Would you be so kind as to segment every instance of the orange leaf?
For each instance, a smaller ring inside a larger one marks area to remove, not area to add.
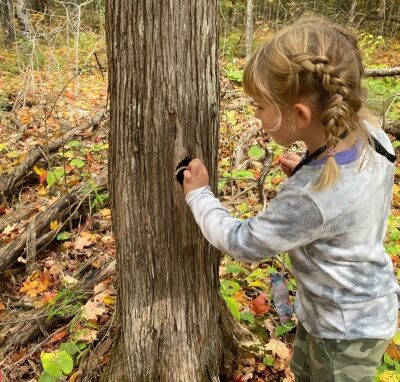
[[[38,293],[37,288],[38,284],[39,284],[38,280],[30,281],[28,278],[27,281],[23,282],[23,286],[21,287],[19,291],[22,293],[24,293],[31,297],[36,297]]]
[[[248,303],[248,299],[244,291],[239,291],[232,296],[235,300],[243,305]]]
[[[250,308],[255,315],[262,315],[269,311],[271,306],[267,303],[266,299],[266,295],[264,293],[260,293],[256,298],[252,300],[250,304]]]
[[[68,336],[68,332],[67,329],[64,329],[59,332],[56,333],[51,336],[50,343],[55,343],[59,342],[64,339],[64,338]]]
[[[88,152],[87,154],[86,152],[86,157],[87,161],[92,162],[96,161],[95,160],[92,154]]]
[[[389,355],[392,358],[396,360],[400,360],[400,346],[397,345],[392,342],[391,342],[387,350],[386,351]]]
[[[271,179],[271,182],[273,185],[277,185],[281,183],[283,179],[282,177],[275,177]]]

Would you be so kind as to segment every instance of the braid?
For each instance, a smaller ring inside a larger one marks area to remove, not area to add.
[[[337,137],[344,131],[349,132],[356,127],[351,123],[354,118],[352,114],[357,112],[361,106],[361,100],[353,94],[345,80],[338,77],[335,68],[330,63],[329,59],[324,56],[316,56],[308,54],[298,54],[290,58],[291,62],[300,67],[304,70],[312,73],[317,77],[319,82],[326,93],[327,99],[323,104],[323,109],[321,115],[321,122],[324,128],[326,139],[326,146],[330,149],[334,149],[341,140]],[[317,190],[334,184],[340,173],[334,156],[328,156],[325,166],[315,187]],[[353,104],[354,109],[350,108],[349,101]]]

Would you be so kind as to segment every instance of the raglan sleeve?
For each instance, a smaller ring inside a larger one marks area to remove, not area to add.
[[[312,198],[298,186],[288,186],[283,188],[270,203],[266,209],[255,217],[245,220],[241,220],[230,216],[228,212],[214,195],[209,186],[190,191],[185,198],[204,236],[213,246],[240,261],[249,262],[256,262],[294,248],[305,245],[317,239],[321,236],[323,228],[323,218],[320,210]]]

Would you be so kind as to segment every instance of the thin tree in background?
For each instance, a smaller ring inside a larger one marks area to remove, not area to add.
[[[0,11],[1,23],[3,31],[3,42],[6,46],[10,46],[15,39],[15,30],[13,12],[13,4],[12,0],[0,0]]]
[[[251,56],[252,52],[253,27],[253,0],[247,0],[246,17],[246,59],[249,60]]]

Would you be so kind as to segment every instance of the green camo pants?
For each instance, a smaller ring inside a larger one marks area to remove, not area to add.
[[[376,372],[376,368],[380,365],[382,357],[386,349],[390,342],[389,340],[369,339],[345,340],[323,339],[312,336],[307,333],[302,325],[299,323],[294,344],[294,351],[290,367],[296,378],[296,382],[372,382]]]

